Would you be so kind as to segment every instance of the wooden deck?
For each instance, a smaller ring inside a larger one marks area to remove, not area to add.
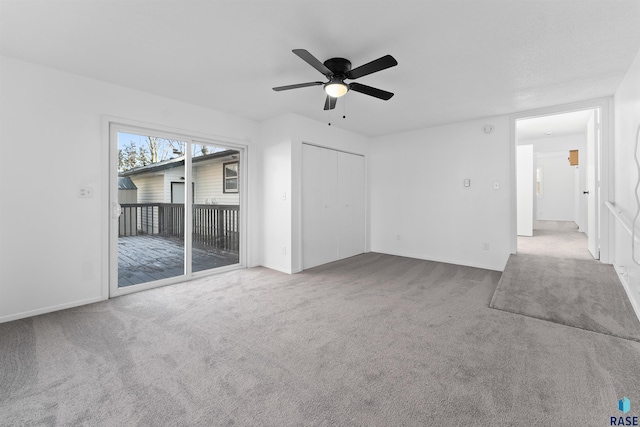
[[[185,228],[185,204],[157,203],[137,203],[135,204],[121,204],[121,213],[119,217],[119,237],[146,235],[156,235],[183,238]],[[204,247],[214,247],[228,253],[239,253],[240,219],[238,205],[203,205],[193,204],[192,209],[192,239],[195,244],[200,244]]]
[[[118,237],[118,286],[123,287],[178,276],[184,274],[184,241],[177,237],[170,237],[155,235],[139,235],[133,236]],[[201,246],[194,243],[192,254],[192,270],[196,272],[238,263],[239,255],[216,250],[209,247]]]

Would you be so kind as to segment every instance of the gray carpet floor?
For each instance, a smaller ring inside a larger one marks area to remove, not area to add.
[[[534,221],[533,237],[518,236],[518,254],[552,256],[550,257],[577,259],[590,260],[594,259],[587,248],[588,241],[586,234],[578,231],[578,227],[574,222],[564,221]]]
[[[578,231],[574,223],[545,221],[536,223],[534,238],[519,238],[518,254],[510,257],[490,303],[490,307],[574,327],[627,339],[640,341],[640,324],[621,282],[612,266],[600,263],[588,253],[586,236]]]
[[[499,272],[371,253],[290,275],[259,268],[229,272],[199,280],[119,297],[108,301],[21,320],[0,324],[0,425],[173,426],[551,426],[609,426],[609,417],[618,415],[617,400],[625,396],[632,401],[632,414],[640,397],[640,343],[491,309],[487,306],[500,277]]]

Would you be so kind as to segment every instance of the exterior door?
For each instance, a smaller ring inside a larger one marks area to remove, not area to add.
[[[185,192],[185,186],[184,182],[172,182],[171,185],[171,203],[184,203],[185,197],[184,190]]]
[[[241,265],[241,234],[242,228],[241,203],[244,185],[242,163],[244,150],[219,146],[211,142],[197,141],[189,137],[122,125],[112,124],[110,128],[111,152],[111,186],[110,197],[111,211],[110,234],[110,295],[114,296],[178,282],[210,270]],[[186,191],[186,182],[191,182],[191,191]]]
[[[143,287],[150,282],[167,281],[185,275],[185,197],[184,190],[174,192],[171,184],[185,176],[184,162],[174,150],[183,153],[188,142],[173,137],[139,133],[123,129],[114,131],[112,136],[117,146],[117,165],[114,165],[118,179],[125,178],[131,183],[135,193],[135,201],[129,199],[127,203],[118,193],[113,220],[117,234],[113,236],[117,262],[114,268],[118,275],[112,278],[112,286],[117,290],[133,287]]]

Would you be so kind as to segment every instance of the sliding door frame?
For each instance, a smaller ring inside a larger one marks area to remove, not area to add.
[[[108,170],[109,191],[108,204],[108,265],[107,294],[109,298],[181,282],[246,267],[248,240],[247,232],[248,180],[248,147],[245,143],[227,138],[213,137],[186,131],[173,129],[164,126],[142,123],[121,119],[105,118],[104,122],[108,136],[109,163]],[[196,272],[192,272],[192,227],[193,195],[192,191],[185,191],[184,228],[185,237],[184,246],[184,261],[185,271],[183,275],[125,287],[118,287],[118,218],[120,211],[118,200],[118,132],[124,132],[143,135],[149,135],[186,142],[187,146],[185,160],[185,183],[192,182],[192,164],[191,147],[195,144],[234,149],[239,151],[239,207],[239,225],[240,229],[239,244],[239,263]]]

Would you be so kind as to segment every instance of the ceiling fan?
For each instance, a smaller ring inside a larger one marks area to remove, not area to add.
[[[351,70],[351,62],[343,58],[332,58],[327,60],[322,63],[305,49],[294,49],[292,52],[298,56],[325,76],[330,81],[326,82],[319,81],[276,87],[273,88],[274,91],[280,91],[312,86],[323,85],[327,96],[325,101],[324,110],[335,109],[337,98],[343,96],[350,90],[358,92],[384,100],[388,100],[395,94],[382,90],[355,82],[349,83],[345,83],[346,79],[356,79],[397,65],[397,61],[390,55],[386,55],[356,68]]]

